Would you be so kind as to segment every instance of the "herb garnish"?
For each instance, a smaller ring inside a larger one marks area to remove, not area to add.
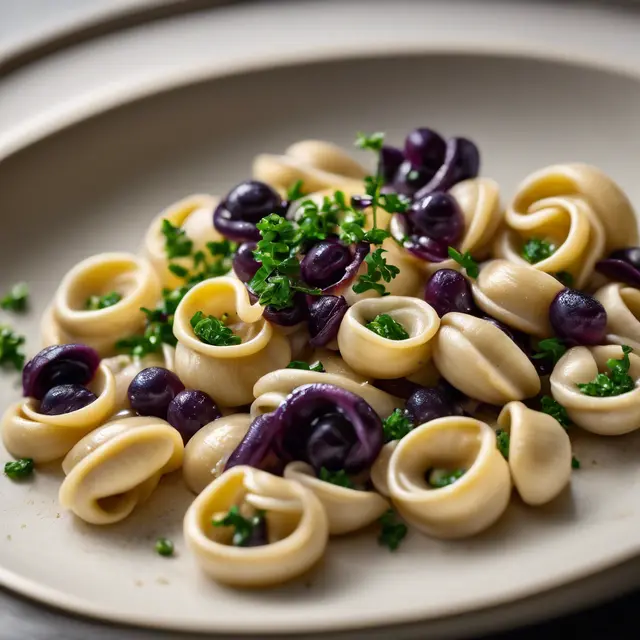
[[[321,467],[318,478],[323,481],[348,489],[355,489],[355,485],[343,469],[335,472],[330,471],[324,467]]]
[[[286,368],[319,372],[323,373],[325,370],[321,362],[319,361],[311,365],[303,361],[291,361]]]
[[[631,391],[635,388],[634,380],[628,374],[630,363],[629,355],[633,350],[627,345],[622,346],[623,356],[621,359],[609,359],[606,366],[611,370],[607,373],[598,373],[592,382],[576,384],[581,393],[589,396],[598,397],[605,397],[616,396]]]
[[[479,273],[479,268],[478,263],[474,260],[469,251],[462,254],[453,247],[449,246],[448,249],[448,255],[465,269],[468,276],[472,278],[477,278]]]
[[[396,408],[383,422],[384,440],[388,442],[401,439],[409,433],[414,428],[414,424],[408,416],[408,414],[400,409]]]
[[[88,298],[85,304],[85,310],[99,310],[107,308],[116,304],[122,299],[122,295],[115,291],[113,291],[102,296],[93,295]]]
[[[8,294],[3,297],[0,301],[0,307],[5,310],[17,312],[22,312],[26,310],[29,292],[28,285],[23,281],[12,286]]]
[[[5,475],[12,479],[22,479],[31,475],[34,470],[34,461],[30,458],[23,458],[5,463],[4,470]]]
[[[496,432],[496,443],[498,449],[505,459],[508,459],[509,455],[510,441],[510,437],[509,433],[499,428]]]
[[[303,187],[303,180],[299,179],[290,186],[286,193],[286,199],[291,202],[299,199],[305,195]]]
[[[466,473],[466,470],[462,469],[451,470],[441,469],[431,469],[426,474],[428,483],[431,487],[437,489],[446,487],[454,483]]]
[[[407,533],[407,526],[403,523],[398,521],[397,517],[393,509],[390,509],[379,518],[380,530],[378,541],[380,545],[386,546],[392,551],[396,550]]]
[[[386,339],[395,340],[405,340],[411,338],[402,325],[389,315],[387,314],[379,314],[370,322],[365,325],[367,329],[380,336]]]
[[[172,541],[166,538],[158,538],[155,544],[155,549],[158,554],[162,556],[167,557],[172,556],[174,552],[174,545]]]
[[[580,461],[574,456],[572,456],[572,460],[571,463],[572,469],[580,469],[581,465]]]
[[[219,319],[210,315],[205,316],[202,311],[197,311],[191,318],[190,323],[194,333],[201,342],[214,346],[231,346],[241,344],[242,340],[241,337],[237,335]]]
[[[537,263],[548,258],[556,251],[557,247],[552,243],[542,239],[536,238],[530,238],[524,245],[522,249],[522,255],[525,260],[531,264]]]
[[[574,276],[569,272],[565,271],[561,271],[554,274],[557,280],[558,279],[561,283],[570,288],[573,287],[574,281]]]
[[[380,152],[384,143],[385,136],[385,132],[375,132],[371,134],[367,134],[362,132],[357,132],[355,146],[363,150],[370,150],[376,152]]]
[[[0,365],[5,366],[13,366],[16,370],[20,370],[24,367],[25,355],[21,349],[25,342],[25,337],[17,334],[7,325],[0,325]]]
[[[553,398],[545,395],[541,399],[541,406],[542,412],[554,417],[562,427],[566,429],[572,424],[568,416],[566,409]]]
[[[239,509],[237,505],[233,505],[229,510],[226,516],[217,520],[212,520],[212,525],[216,527],[234,527],[235,531],[232,540],[233,546],[248,546],[248,545],[256,527],[262,526],[265,518],[265,512],[259,509],[253,516],[246,518],[240,514]]]
[[[538,352],[531,357],[535,359],[539,359],[548,358],[552,360],[554,364],[563,356],[567,349],[565,344],[560,338],[548,338],[540,341],[537,348]]]
[[[384,286],[380,281],[383,280],[388,283],[398,275],[400,269],[394,265],[388,265],[382,254],[386,252],[386,249],[378,248],[374,252],[367,255],[364,261],[367,266],[367,274],[361,275],[358,282],[352,286],[352,290],[356,293],[362,293],[369,290],[374,290],[382,296],[389,295]]]
[[[178,226],[174,226],[168,219],[163,219],[161,228],[162,232],[165,237],[165,251],[169,259],[189,256],[193,248],[193,243],[187,236],[185,231]]]

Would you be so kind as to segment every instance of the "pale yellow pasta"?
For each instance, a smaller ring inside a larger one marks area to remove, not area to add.
[[[246,434],[252,422],[251,415],[239,413],[225,416],[211,422],[203,427],[194,434],[185,447],[183,467],[183,474],[185,482],[190,490],[198,494],[213,480],[217,478],[223,473],[225,465],[229,457],[240,443]]]
[[[402,517],[421,531],[431,536],[444,539],[470,537],[488,528],[502,515],[508,504],[511,492],[511,481],[508,464],[497,448],[495,432],[488,425],[473,418],[454,416],[431,421],[416,428],[399,441],[389,460],[387,481],[392,502]],[[452,484],[435,490],[426,482],[425,473],[431,469],[464,470],[464,474]]]
[[[593,296],[604,306],[607,314],[606,341],[610,343],[629,346],[636,351],[640,351],[640,290],[620,283],[610,283],[599,289]]]
[[[583,289],[593,274],[596,261],[602,258],[605,252],[606,233],[603,224],[588,202],[580,196],[547,197],[531,203],[524,212],[514,208],[508,210],[506,216],[506,226],[497,239],[494,249],[496,256],[518,264],[530,264],[522,256],[522,248],[529,238],[542,239],[550,242],[555,249],[550,256],[533,264],[534,268],[550,274],[565,272],[570,274],[576,287]]]
[[[86,259],[76,265],[65,275],[55,295],[52,303],[43,316],[41,326],[44,346],[79,342],[94,347],[103,357],[115,353],[115,345],[118,340],[142,331],[146,316],[140,311],[140,307],[153,308],[161,295],[160,284],[156,273],[148,260],[126,253],[103,253]],[[105,295],[112,292],[118,292],[123,298],[114,305],[98,310],[87,310],[85,306],[89,297]]]
[[[169,263],[191,270],[193,266],[193,256],[172,258],[169,262],[165,248],[166,238],[162,231],[163,220],[167,220],[175,227],[179,227],[193,244],[193,252],[204,251],[208,254],[206,248],[207,242],[214,242],[224,240],[213,225],[213,212],[218,203],[218,198],[205,194],[194,194],[172,204],[161,212],[152,222],[145,236],[142,251],[154,267],[163,287],[172,289],[184,284],[184,279],[180,278],[169,270]]]
[[[256,417],[265,413],[269,413],[277,409],[291,392],[298,387],[306,384],[323,383],[334,385],[351,392],[363,398],[374,410],[383,419],[389,416],[394,410],[402,405],[403,401],[378,389],[366,381],[358,381],[344,374],[283,368],[269,373],[259,379],[254,386],[253,392],[256,399],[251,406],[251,416]]]
[[[324,507],[328,518],[330,535],[343,535],[363,528],[371,524],[390,508],[389,502],[383,497],[374,491],[362,491],[343,487],[320,480],[310,465],[304,462],[296,461],[288,464],[284,471],[284,477],[298,482],[314,492]]]
[[[285,367],[291,361],[291,350],[286,337],[272,328],[271,324],[262,318],[263,308],[259,304],[251,305],[246,288],[239,280],[225,276],[207,280],[193,287],[184,297],[176,310],[174,322],[174,334],[178,341],[175,358],[175,371],[187,388],[195,388],[207,392],[218,405],[231,407],[249,404],[254,399],[253,386],[261,376],[273,370]],[[228,324],[242,339],[242,344],[227,346],[213,346],[202,342],[194,335],[190,321],[197,311],[219,318],[228,313]]]
[[[572,450],[570,440],[564,428],[552,416],[528,408],[520,402],[513,401],[504,406],[498,418],[498,426],[510,435],[508,461],[513,482],[520,496],[527,504],[535,506],[544,504],[552,500],[568,485],[571,475]]]
[[[361,383],[367,382],[366,377],[362,376],[354,371],[345,363],[340,354],[335,351],[325,348],[316,348],[309,359],[309,363],[321,362],[324,368],[327,373],[341,375]]]
[[[207,486],[196,498],[187,511],[184,520],[184,537],[199,566],[216,581],[240,587],[259,587],[283,583],[309,570],[324,555],[329,533],[327,515],[320,501],[312,491],[298,482],[285,479],[245,466],[237,466],[227,471]],[[231,546],[232,528],[212,526],[212,520],[222,519],[233,505],[250,514],[255,509],[265,510],[269,544],[253,547]]]
[[[340,352],[345,362],[356,372],[367,377],[383,379],[391,379],[407,376],[417,372],[426,365],[431,356],[432,340],[438,329],[440,321],[434,309],[424,301],[411,297],[387,296],[385,297],[362,300],[349,308],[341,323],[337,338]],[[385,339],[364,326],[380,314],[387,314],[403,326],[410,338],[402,340]]]
[[[637,384],[640,377],[640,357],[633,353],[629,354],[630,366],[628,373],[635,383],[635,388],[631,391],[620,395],[605,397],[594,397],[582,394],[576,384],[591,382],[598,373],[611,372],[606,363],[610,359],[620,359],[624,355],[620,346],[575,347],[568,350],[555,366],[550,378],[551,390],[554,399],[564,406],[570,419],[577,425],[588,431],[601,435],[620,435],[640,428],[640,389]]]
[[[282,155],[262,154],[255,157],[253,164],[253,175],[255,179],[265,182],[283,191],[302,179],[304,192],[310,193],[327,189],[342,189],[347,195],[364,194],[364,178],[369,172],[353,159],[341,148],[331,143],[317,140],[304,140],[289,146]]]
[[[2,419],[2,438],[7,451],[17,458],[31,458],[37,463],[45,463],[62,457],[81,439],[89,432],[104,422],[117,411],[116,402],[116,384],[113,372],[102,362],[96,371],[93,380],[86,386],[98,397],[95,401],[77,411],[56,415],[46,415],[39,412],[39,401],[34,398],[27,398],[13,404],[6,410]]]
[[[564,287],[557,279],[526,264],[518,264],[503,260],[492,260],[483,265],[477,278],[472,284],[473,295],[477,304],[484,312],[509,326],[529,334],[543,338],[554,334],[549,321],[549,307],[554,298]]]
[[[135,508],[149,497],[156,487],[162,475],[177,470],[182,464],[184,448],[181,435],[165,421],[154,417],[132,417],[115,420],[100,427],[88,434],[73,447],[62,462],[62,468],[66,475],[59,492],[60,504],[88,523],[102,525],[118,522],[130,515]]]
[[[395,440],[385,444],[373,464],[370,471],[371,481],[377,492],[389,499],[390,493],[388,482],[388,471],[390,459],[400,440]]]
[[[452,312],[444,315],[434,343],[433,359],[436,366],[444,378],[461,392],[474,399],[491,404],[501,405],[513,400],[520,400],[537,395],[541,388],[540,381],[535,368],[526,355],[503,331],[490,322],[467,314]]]

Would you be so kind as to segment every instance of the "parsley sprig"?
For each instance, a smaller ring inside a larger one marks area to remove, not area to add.
[[[22,349],[25,342],[25,337],[17,334],[7,325],[0,325],[0,366],[7,367],[12,367],[19,371],[23,368],[25,360],[25,355]]]
[[[476,262],[468,251],[463,254],[458,251],[453,247],[449,246],[448,249],[448,255],[465,269],[468,276],[472,278],[477,278],[479,273],[479,267],[477,262]]]
[[[305,195],[304,186],[303,180],[299,179],[292,184],[287,190],[286,195],[287,200],[290,202],[297,200],[301,198]]]
[[[193,248],[193,243],[188,237],[185,231],[178,226],[174,226],[168,219],[163,219],[161,229],[165,239],[165,251],[169,259],[189,256]]]
[[[324,373],[325,371],[324,367],[320,361],[317,362],[311,365],[306,362],[302,361],[291,361],[285,368],[311,371]]]
[[[580,469],[581,465],[580,460],[574,456],[572,456],[571,465],[573,470],[574,469]]]
[[[570,272],[566,271],[561,271],[554,274],[556,278],[563,284],[567,287],[572,288],[574,283],[574,277]]]
[[[426,475],[428,483],[431,487],[436,489],[448,486],[454,483],[466,473],[466,469],[447,470],[449,469],[430,469]]]
[[[538,344],[538,352],[531,356],[535,359],[548,359],[552,360],[554,364],[558,362],[561,357],[565,354],[567,348],[564,342],[560,338],[553,338],[543,339]]]
[[[226,326],[223,321],[210,315],[206,316],[202,311],[197,311],[190,320],[190,323],[194,333],[201,342],[214,346],[231,346],[241,344],[242,340],[240,336],[236,335],[231,328]]]
[[[5,475],[13,480],[26,478],[32,474],[34,470],[34,460],[30,458],[23,458],[5,463],[4,470]]]
[[[212,520],[213,527],[232,527],[236,530],[233,535],[232,542],[233,546],[245,547],[246,546],[254,546],[251,543],[256,541],[256,536],[266,525],[264,511],[258,510],[253,516],[246,518],[242,516],[237,505],[233,505],[222,519]]]
[[[171,557],[174,553],[174,545],[172,541],[166,538],[158,538],[155,544],[155,549],[158,554],[165,557]]]
[[[380,545],[388,547],[392,551],[397,549],[407,533],[407,526],[398,520],[397,516],[393,509],[390,509],[379,518],[380,530],[378,541]]]
[[[553,398],[545,395],[541,399],[541,411],[555,418],[562,427],[566,429],[572,424],[565,408]]]
[[[403,439],[415,426],[406,412],[397,408],[382,422],[385,443],[386,442]]]
[[[17,312],[22,312],[26,310],[28,301],[29,292],[28,285],[24,282],[19,282],[11,287],[10,291],[0,300],[0,307],[5,310]]]
[[[537,238],[531,238],[522,246],[522,255],[525,260],[531,264],[537,263],[548,258],[556,251],[557,247],[552,243],[543,239]]]
[[[112,306],[118,303],[122,299],[122,295],[115,291],[110,292],[101,296],[93,295],[88,298],[85,303],[85,310],[101,310]]]
[[[353,482],[343,469],[335,472],[330,471],[323,466],[318,474],[318,478],[323,481],[329,483],[345,488],[351,489],[355,489],[355,486]]]
[[[496,443],[498,449],[505,459],[508,459],[509,455],[510,441],[510,437],[509,433],[499,428],[496,432]]]
[[[615,396],[632,391],[635,387],[635,382],[628,373],[630,366],[629,354],[633,351],[631,347],[622,345],[623,357],[620,359],[609,359],[606,366],[611,370],[606,373],[598,373],[592,381],[587,383],[579,383],[577,386],[582,394],[595,397],[608,397]]]
[[[371,321],[365,325],[367,329],[384,338],[397,341],[409,339],[410,336],[403,326],[391,316],[387,314],[379,314]]]
[[[367,255],[364,261],[367,267],[367,273],[360,276],[358,282],[352,286],[352,290],[356,293],[362,293],[369,290],[374,290],[382,296],[389,295],[381,281],[388,283],[397,276],[400,270],[394,265],[387,264],[386,259],[383,255],[387,250],[378,247],[374,252]]]

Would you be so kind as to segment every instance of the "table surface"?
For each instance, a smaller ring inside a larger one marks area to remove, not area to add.
[[[62,41],[76,30],[104,24],[106,19],[111,20],[111,28],[116,28],[119,23],[112,18],[141,19],[155,11],[154,17],[161,17],[158,9],[176,7],[183,10],[208,3],[174,0],[0,0],[0,63],[8,57],[15,58],[22,64],[26,62],[24,51],[43,49],[43,45],[54,40]],[[0,589],[0,640],[43,640],[60,636],[68,640],[103,640],[116,637],[128,640],[181,640],[187,636],[150,631],[127,629],[74,617],[38,604]],[[579,637],[583,639],[608,637],[622,639],[638,636],[631,622],[640,603],[640,590],[588,611],[578,613],[540,624],[533,625],[520,630],[485,636],[494,640],[531,640],[553,632],[568,637]],[[605,4],[616,5],[637,4],[639,0],[607,0]]]

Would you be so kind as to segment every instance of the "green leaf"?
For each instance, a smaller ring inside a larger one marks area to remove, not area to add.
[[[392,551],[396,550],[406,535],[408,530],[406,525],[398,520],[396,515],[393,509],[389,509],[384,515],[379,518],[380,530],[378,541],[380,545],[388,547]]]
[[[572,456],[572,460],[571,463],[572,469],[580,469],[581,465],[580,461],[574,456]]]
[[[398,408],[397,407],[383,422],[383,429],[385,442],[400,440],[408,434],[414,427],[414,425],[407,413]]]
[[[355,146],[363,150],[373,150],[371,151],[379,152],[384,144],[385,134],[382,132],[377,132],[370,134],[366,134],[358,131],[356,139]]]
[[[556,419],[563,428],[567,429],[572,424],[568,416],[566,409],[553,398],[545,395],[541,399],[541,407],[542,411]]]
[[[383,280],[388,283],[397,276],[399,270],[396,266],[387,264],[383,254],[387,251],[380,248],[366,256],[365,261],[367,268],[367,274],[360,276],[358,282],[352,286],[352,290],[356,293],[362,293],[368,290],[374,290],[382,296],[388,295],[384,286],[380,281]]]
[[[572,274],[566,271],[560,271],[555,274],[556,279],[557,279],[563,284],[567,287],[571,288],[574,284],[574,278]]]
[[[393,340],[404,340],[409,339],[409,335],[402,325],[387,314],[379,314],[370,322],[365,325],[367,329],[386,339]]]
[[[260,527],[265,525],[265,511],[258,510],[253,516],[246,518],[240,514],[238,506],[233,505],[222,519],[212,520],[213,527],[233,527],[235,530],[232,540],[233,546],[238,546],[242,547],[247,546],[250,541],[256,527]]]
[[[175,264],[168,264],[168,268],[170,272],[178,277],[182,278],[186,278],[189,274],[189,270],[181,265]],[[199,255],[203,255],[201,252]]]
[[[525,260],[531,264],[537,263],[548,258],[556,251],[557,247],[550,242],[539,238],[530,238],[523,246],[522,251],[522,255]]]
[[[321,362],[319,361],[312,365],[310,365],[306,362],[302,361],[291,361],[286,368],[319,372],[323,373],[325,370]]]
[[[388,231],[378,228],[373,228],[364,234],[364,241],[365,241],[371,244],[378,245],[382,244],[386,238],[390,237],[390,233]]]
[[[567,349],[565,344],[560,338],[548,338],[540,341],[537,348],[538,352],[532,356],[535,359],[544,359],[548,358],[553,361],[554,365],[563,356]]]
[[[580,392],[586,395],[594,397],[608,397],[620,395],[632,391],[635,387],[635,382],[628,374],[630,363],[629,355],[632,351],[631,347],[626,346],[622,346],[623,356],[621,359],[609,359],[606,366],[611,370],[607,373],[599,373],[590,383],[582,383],[576,384]]]
[[[499,428],[496,432],[496,439],[497,447],[500,452],[507,461],[509,456],[510,440],[510,435],[505,431]]]
[[[426,475],[428,483],[432,488],[443,488],[454,483],[466,473],[466,470],[462,469],[451,470],[445,469],[430,469]]]
[[[158,538],[155,544],[155,549],[158,554],[162,556],[167,557],[174,555],[174,545],[172,541],[166,538]]]
[[[162,232],[165,237],[165,251],[169,259],[174,259],[180,257],[185,257],[191,254],[193,247],[193,242],[189,239],[184,230],[179,227],[175,226],[167,219],[163,219],[161,228]]]
[[[23,458],[5,463],[4,470],[5,475],[14,480],[26,478],[32,474],[34,470],[34,461],[30,458]]]
[[[381,194],[379,198],[379,203],[380,207],[389,213],[404,213],[409,209],[411,202],[409,198],[401,194],[393,193],[388,193],[384,194]]]
[[[355,486],[344,470],[341,470],[334,472],[328,470],[324,467],[322,467],[318,476],[320,480],[348,489],[355,489]]]
[[[236,334],[220,320],[210,315],[206,316],[200,311],[197,311],[192,317],[190,321],[194,334],[198,337],[201,342],[214,346],[231,346],[241,344],[242,338]]]
[[[22,312],[26,310],[28,301],[29,292],[28,285],[24,282],[19,282],[11,287],[11,290],[0,301],[0,307],[5,310],[17,312]]]
[[[19,371],[24,367],[25,357],[22,348],[25,342],[25,337],[17,334],[7,325],[0,325],[0,364],[4,367],[12,367]]]
[[[299,199],[305,195],[303,187],[303,180],[299,179],[291,185],[287,191],[286,195],[286,199],[291,202]]]
[[[101,310],[112,306],[118,303],[122,299],[122,295],[115,291],[113,291],[102,296],[90,296],[85,303],[85,310]]]
[[[468,251],[462,254],[453,247],[449,246],[448,249],[448,255],[465,269],[468,276],[472,278],[477,278],[479,273],[479,266]]]

